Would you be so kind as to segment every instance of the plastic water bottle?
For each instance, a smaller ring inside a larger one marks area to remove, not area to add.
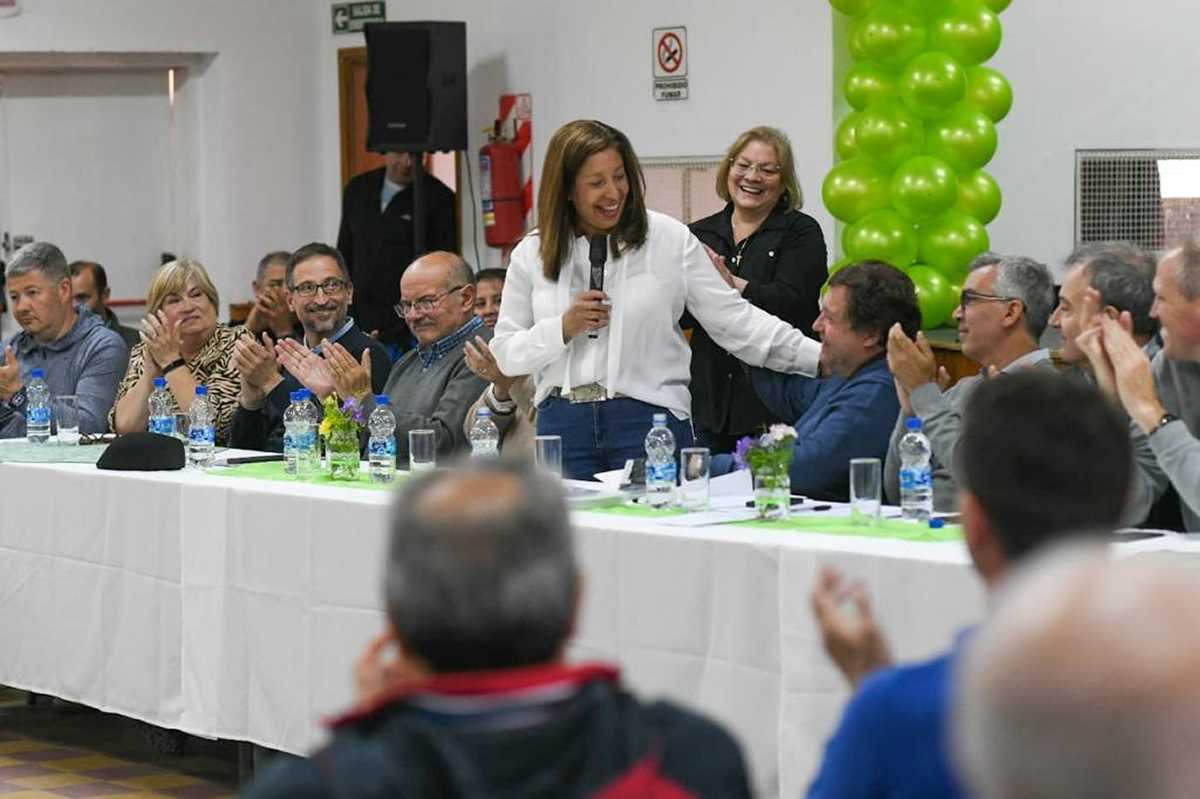
[[[167,383],[165,377],[154,377],[154,388],[149,399],[149,432],[170,436],[174,436],[176,432],[175,420],[170,393],[167,389]]]
[[[370,434],[368,443],[369,477],[372,483],[390,483],[395,479],[396,461],[395,417],[390,407],[389,397],[385,394],[375,396],[376,407],[368,419],[368,427]]]
[[[932,477],[930,465],[931,451],[930,442],[922,431],[922,421],[916,417],[910,417],[907,422],[907,432],[899,442],[899,449],[901,464],[899,472],[902,518],[911,520],[928,521],[932,512]]]
[[[30,381],[26,389],[26,428],[28,441],[32,443],[46,443],[50,437],[51,423],[50,391],[45,381],[44,369],[34,368],[30,375]]]
[[[304,465],[305,455],[302,451],[307,442],[309,420],[304,406],[307,404],[302,389],[290,393],[290,403],[283,413],[284,434],[283,439],[283,448],[285,473],[291,476],[304,476],[306,472]]]
[[[670,504],[673,496],[676,482],[675,439],[667,423],[666,413],[654,413],[653,424],[645,439],[646,463],[646,493],[648,504],[655,508],[663,508]]]
[[[310,476],[318,471],[320,457],[318,447],[318,438],[319,416],[317,407],[312,401],[312,392],[306,388],[301,388],[297,392],[301,401],[299,408],[299,413],[303,424],[302,431],[296,440],[297,470],[297,476],[302,477]]]
[[[187,448],[187,457],[189,466],[202,469],[211,465],[215,443],[215,429],[213,417],[208,400],[208,386],[201,385],[196,387],[195,394],[189,412],[189,438]]]
[[[478,410],[476,414],[476,420],[470,431],[470,441],[472,449],[472,458],[497,458],[499,454],[499,431],[491,416],[491,410],[485,407]]]

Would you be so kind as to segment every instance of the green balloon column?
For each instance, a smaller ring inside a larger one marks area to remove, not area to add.
[[[914,280],[926,330],[950,321],[970,260],[990,247],[986,225],[996,218],[1001,206],[1001,189],[985,168],[997,150],[996,126],[1012,109],[1012,88],[1002,74],[984,64],[999,50],[1002,34],[999,16],[1011,0],[828,0],[836,10],[852,18],[847,46],[855,62],[842,87],[850,109],[836,129],[835,150],[838,161],[825,178],[821,192],[827,210],[845,225],[841,235],[844,257],[831,267],[831,272],[859,259],[883,260],[904,270]]]

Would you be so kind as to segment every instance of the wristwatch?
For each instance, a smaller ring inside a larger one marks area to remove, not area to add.
[[[1166,425],[1171,422],[1179,420],[1178,416],[1167,411],[1159,420],[1155,426],[1151,429],[1147,435],[1148,438],[1152,436],[1160,430]]]
[[[23,385],[5,402],[12,411],[22,412],[27,400],[26,389]]]

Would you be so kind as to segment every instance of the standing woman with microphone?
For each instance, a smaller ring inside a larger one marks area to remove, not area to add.
[[[686,309],[722,348],[746,362],[784,372],[816,374],[820,345],[789,325],[750,304],[724,280],[696,237],[679,221],[645,208],[643,172],[626,136],[598,120],[576,120],[560,128],[549,142],[538,193],[538,228],[525,237],[512,254],[491,350],[504,375],[534,375],[538,433],[563,437],[563,476],[588,480],[596,473],[622,467],[627,459],[644,455],[643,443],[655,412],[665,412],[679,448],[691,445],[690,349],[678,323]]]

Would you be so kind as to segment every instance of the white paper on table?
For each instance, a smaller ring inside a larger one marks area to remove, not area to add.
[[[660,523],[668,526],[689,527],[694,527],[753,520],[757,516],[754,508],[734,507],[729,507],[706,511],[689,513],[661,519]]]
[[[710,497],[739,496],[745,499],[752,498],[753,488],[750,471],[746,468],[710,479]]]
[[[624,469],[617,469],[609,471],[593,474],[594,478],[609,487],[619,490],[624,473]]]

